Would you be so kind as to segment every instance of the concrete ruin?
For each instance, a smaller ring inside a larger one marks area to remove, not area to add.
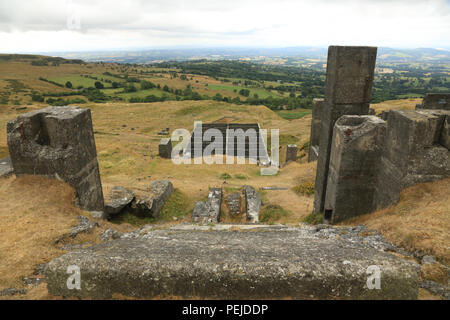
[[[334,125],[338,118],[344,115],[367,115],[369,110],[369,105],[374,75],[375,64],[377,51],[377,47],[364,47],[330,46],[328,52],[328,57],[325,90],[325,97],[321,111],[320,122],[321,122],[319,146],[319,151],[315,188],[314,212],[324,212],[325,201],[333,131]]]
[[[343,116],[336,122],[333,133],[330,164],[328,176],[324,214],[325,221],[334,223],[396,204],[399,201],[401,190],[419,183],[428,182],[450,177],[450,140],[449,127],[450,111],[442,110],[390,110],[387,122],[374,116]]]
[[[297,159],[297,155],[298,149],[297,145],[293,144],[288,144],[286,150],[286,163],[293,161],[295,162]]]
[[[450,93],[428,93],[430,94],[426,94],[424,98],[422,103],[416,105],[416,110],[424,109],[443,110],[450,110]]]
[[[246,212],[246,220],[252,223],[258,223],[259,221],[259,214],[262,204],[261,197],[258,191],[256,191],[253,187],[249,186],[244,186],[243,188],[244,192]]]
[[[104,211],[104,202],[98,164],[90,110],[77,107],[48,107],[43,109],[29,112],[21,115],[7,124],[7,139],[12,165],[17,176],[24,175],[40,175],[65,181],[75,189],[77,204],[82,209],[92,211]]]
[[[313,99],[312,112],[312,118],[310,134],[310,140],[308,156],[308,162],[314,161],[318,159],[319,151],[320,136],[321,126],[321,112],[323,111],[323,107],[324,99]]]
[[[262,134],[259,124],[255,123],[251,124],[228,123],[203,123],[195,125],[191,138],[191,140],[186,149],[185,156],[194,158],[202,156],[205,152],[211,152],[211,155],[226,155],[236,157],[243,157],[256,162],[268,163],[270,161],[267,150],[266,142]],[[213,146],[218,146],[219,150]]]
[[[438,110],[424,110],[420,111],[402,110],[391,110],[388,115],[386,139],[381,158],[376,191],[374,201],[374,208],[379,209],[397,203],[401,192],[405,188],[420,183],[438,180],[450,176],[450,158],[448,140],[448,128],[444,130],[444,125],[450,116],[450,111]]]
[[[168,159],[171,159],[172,149],[172,143],[170,138],[162,138],[160,142],[158,147],[159,155],[160,157]]]
[[[207,224],[214,223],[218,223],[220,220],[220,216],[222,200],[222,188],[210,188],[207,201],[198,201],[195,203],[191,219],[193,223]]]
[[[386,122],[375,116],[343,116],[337,120],[334,128],[327,185],[324,216],[325,220],[334,223],[350,218],[357,214],[367,213],[373,211],[373,200],[377,179],[377,173],[386,133]]]
[[[384,112],[379,117],[366,115],[370,112],[369,103],[377,48],[367,47],[329,47],[325,96],[325,101],[315,100],[311,130],[309,161],[314,160],[317,153],[317,140],[319,136],[318,159],[315,188],[314,211],[323,213],[325,221],[334,223],[398,203],[401,190],[415,184],[442,179],[450,176],[450,157],[449,153],[450,139],[450,111],[448,111],[449,94],[427,94],[421,105],[417,105],[417,111],[393,110]],[[320,134],[316,129],[320,122]]]

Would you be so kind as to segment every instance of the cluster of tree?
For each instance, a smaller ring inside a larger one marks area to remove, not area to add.
[[[55,99],[53,98],[48,98],[46,101],[47,104],[54,106],[62,106],[72,104],[81,104],[86,103],[86,101],[80,98],[68,99],[67,100],[62,98]]]

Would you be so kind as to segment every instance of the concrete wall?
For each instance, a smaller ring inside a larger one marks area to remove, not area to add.
[[[374,207],[379,209],[397,203],[399,199],[401,191],[405,188],[419,183],[437,180],[450,176],[450,156],[448,146],[445,145],[448,137],[448,131],[445,126],[450,116],[450,111],[438,110],[423,110],[419,111],[403,110],[391,110],[388,115],[386,141],[381,159],[380,168],[374,202]]]
[[[319,153],[315,186],[314,212],[323,212],[324,208],[332,139],[334,125],[337,119],[344,115],[367,115],[369,110],[369,104],[373,82],[376,57],[377,51],[377,47],[360,47],[330,46],[328,52],[327,71],[325,89],[325,98],[321,115],[321,124],[319,146]]]

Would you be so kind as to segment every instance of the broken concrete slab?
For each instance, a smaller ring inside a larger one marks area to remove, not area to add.
[[[158,218],[161,211],[165,203],[170,196],[174,191],[172,183],[168,180],[158,180],[150,182],[149,191],[147,194],[136,195],[130,206],[130,210],[135,214],[149,217]]]
[[[241,212],[241,193],[239,192],[233,192],[225,198],[225,202],[227,206],[229,213],[232,217],[235,217],[240,216]]]
[[[0,159],[0,177],[6,177],[10,176],[14,173],[14,169],[13,169],[10,157],[8,157],[6,158]]]
[[[114,186],[111,190],[107,197],[108,200],[105,205],[105,212],[108,216],[111,215],[115,215],[119,213],[126,207],[131,204],[135,196],[133,192],[120,186]]]
[[[88,298],[111,298],[114,293],[126,296],[150,298],[154,297],[177,296],[188,298],[238,299],[265,299],[282,298],[305,299],[418,299],[418,268],[416,264],[381,250],[375,245],[361,237],[352,237],[350,232],[323,228],[318,231],[310,227],[273,230],[269,228],[251,232],[176,230],[151,230],[137,238],[122,238],[68,253],[48,263],[45,272],[49,293],[58,296]],[[67,286],[67,268],[74,265],[80,267],[81,290],[70,290]],[[367,285],[375,267],[380,271],[380,289],[369,289]],[[347,238],[339,237],[342,232]]]
[[[76,193],[77,205],[84,210],[93,211],[103,211],[104,203],[99,170],[90,110],[77,107],[49,107],[22,114],[7,124],[7,137],[9,150],[14,171],[17,176],[24,175],[40,175],[65,181],[75,189]]]
[[[194,206],[191,221],[195,223],[207,224],[212,223],[218,223],[220,219],[220,211],[222,200],[222,188],[210,188],[207,201],[197,201]]]
[[[254,223],[258,223],[259,221],[259,212],[262,205],[261,197],[258,191],[256,191],[253,187],[249,186],[243,186],[245,199],[246,209],[246,217],[247,221]]]

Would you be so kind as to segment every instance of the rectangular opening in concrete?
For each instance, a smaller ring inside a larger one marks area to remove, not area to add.
[[[324,220],[327,222],[331,222],[333,214],[333,209],[325,209],[324,214]]]

